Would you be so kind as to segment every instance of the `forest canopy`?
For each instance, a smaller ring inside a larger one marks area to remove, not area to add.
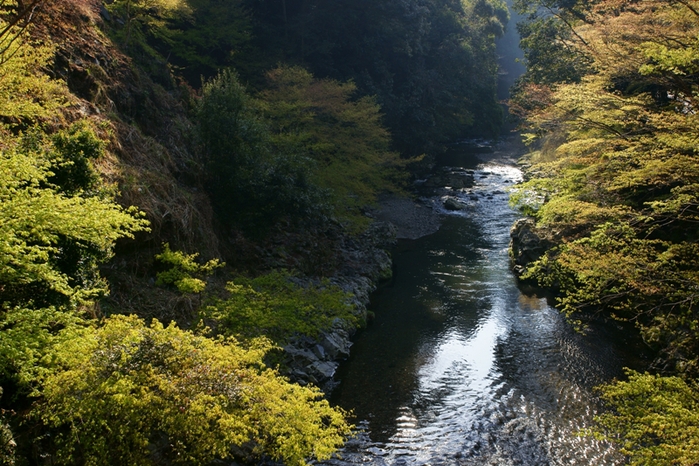
[[[508,19],[507,7],[501,0],[357,1],[297,0],[237,0],[229,2],[210,0],[149,1],[117,0],[108,8],[124,18],[125,26],[115,28],[118,39],[145,60],[167,60],[195,87],[201,86],[201,75],[210,80],[222,68],[233,67],[245,82],[256,90],[266,88],[265,72],[280,63],[304,67],[320,80],[353,81],[361,97],[374,95],[385,116],[385,122],[392,135],[392,148],[406,155],[415,156],[458,138],[473,135],[496,136],[502,123],[502,111],[495,97],[497,70],[495,38],[501,36]],[[157,12],[155,17],[143,12]]]

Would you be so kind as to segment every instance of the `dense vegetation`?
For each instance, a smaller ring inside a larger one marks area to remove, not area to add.
[[[497,0],[413,0],[398,2],[387,0],[338,1],[316,0],[236,0],[224,3],[213,0],[117,0],[111,8],[126,17],[126,26],[117,30],[121,40],[149,60],[156,56],[170,58],[192,86],[199,86],[200,76],[212,77],[221,66],[235,66],[245,82],[258,89],[265,88],[264,72],[281,63],[303,67],[319,78],[353,82],[362,96],[373,95],[385,115],[385,123],[394,136],[393,147],[403,153],[414,156],[468,134],[496,136],[502,121],[501,109],[495,98],[497,64],[493,39],[502,34],[508,15],[504,2]],[[154,9],[162,12],[158,21],[142,13]],[[141,46],[134,44],[136,34],[144,39]]]
[[[658,354],[651,368],[658,376],[631,373],[628,381],[605,386],[602,391],[613,412],[601,418],[600,433],[621,441],[633,464],[697,464],[698,458],[695,408],[699,393],[694,382],[699,375],[699,293],[699,160],[697,102],[699,79],[699,4],[692,0],[601,1],[591,2],[520,2],[519,7],[530,13],[528,22],[520,27],[528,69],[511,104],[525,119],[526,133],[537,149],[530,155],[529,180],[520,187],[514,201],[536,218],[540,232],[558,244],[530,267],[524,275],[558,291],[561,309],[572,319],[581,323],[592,314],[635,324],[644,341]]]
[[[507,12],[499,1],[334,2],[179,0],[0,0],[0,429],[0,464],[207,464],[224,459],[246,462],[269,458],[293,465],[329,457],[351,431],[344,412],[330,406],[316,387],[293,384],[271,365],[281,345],[300,335],[313,336],[334,326],[355,327],[363,323],[348,294],[320,277],[337,272],[337,244],[368,227],[367,209],[382,192],[402,192],[408,177],[406,167],[422,153],[456,137],[477,133],[496,134],[501,117],[495,94],[494,38],[502,31]]]

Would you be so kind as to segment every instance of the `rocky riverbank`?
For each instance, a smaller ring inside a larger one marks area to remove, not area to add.
[[[518,138],[510,137],[493,146],[489,152],[475,154],[461,151],[453,161],[434,166],[415,185],[416,191],[426,197],[416,198],[387,195],[380,197],[378,206],[366,214],[375,221],[359,238],[343,237],[339,253],[344,258],[343,265],[331,279],[332,283],[351,295],[351,303],[357,316],[365,321],[368,311],[369,297],[381,281],[389,279],[392,273],[392,262],[388,251],[395,245],[397,240],[414,240],[439,231],[445,211],[464,210],[467,206],[462,199],[478,202],[485,194],[472,192],[475,182],[473,169],[460,167],[475,167],[478,163],[495,158],[515,162],[510,157],[520,146]],[[294,381],[302,384],[311,383],[320,387],[328,394],[337,384],[334,375],[341,361],[349,357],[352,337],[357,330],[347,323],[338,319],[331,328],[315,338],[299,337],[284,347],[286,358],[284,362],[288,369],[287,375]],[[499,191],[495,193],[487,193],[490,197],[505,193]]]
[[[471,168],[459,168],[463,165],[472,167],[491,159],[503,160],[515,163],[515,154],[521,153],[521,143],[515,134],[494,145],[489,153],[459,153],[452,164],[447,161],[441,166],[433,167],[432,171],[416,182],[416,190],[422,197],[417,199],[395,195],[386,195],[381,197],[377,208],[367,213],[374,221],[370,228],[360,237],[343,237],[339,253],[343,260],[343,267],[331,278],[331,282],[350,294],[354,311],[362,320],[366,319],[370,295],[381,281],[389,279],[392,273],[392,261],[388,252],[398,240],[415,240],[439,231],[445,211],[466,210],[470,203],[491,198],[496,195],[505,195],[504,191],[487,192],[473,192],[475,171]],[[285,363],[288,368],[287,375],[293,380],[302,384],[312,383],[329,392],[337,385],[334,375],[341,361],[349,357],[352,337],[356,329],[338,319],[329,330],[322,333],[316,338],[300,337],[285,346]],[[518,223],[513,238],[515,254],[516,273],[523,271],[526,264],[539,257],[548,246],[531,229],[529,223]]]
[[[397,228],[391,223],[377,220],[359,237],[344,237],[340,247],[340,253],[344,260],[343,266],[329,281],[350,295],[350,302],[356,315],[363,321],[367,319],[369,299],[371,294],[380,282],[389,279],[392,275],[392,261],[388,251],[395,243],[397,236]],[[301,384],[311,383],[322,388],[328,394],[337,384],[334,375],[341,361],[349,357],[352,336],[357,328],[340,319],[336,319],[331,328],[323,332],[317,337],[301,336],[294,339],[284,347],[286,374],[291,380]]]
[[[539,259],[554,244],[536,226],[536,221],[532,218],[521,218],[514,223],[510,231],[510,249],[513,262],[513,272],[519,277],[523,274],[529,264]]]

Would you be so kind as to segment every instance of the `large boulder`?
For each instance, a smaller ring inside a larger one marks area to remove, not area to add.
[[[510,249],[513,260],[513,270],[519,277],[526,269],[527,265],[537,260],[549,249],[553,246],[553,242],[546,238],[543,231],[537,228],[534,218],[523,218],[516,221],[513,225],[510,232]]]
[[[467,204],[453,197],[447,197],[443,200],[443,204],[446,209],[452,211],[458,211],[463,210],[468,208]]]

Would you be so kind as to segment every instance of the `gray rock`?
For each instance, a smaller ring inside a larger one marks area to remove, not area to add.
[[[510,249],[514,264],[513,270],[517,275],[521,275],[530,263],[539,259],[553,244],[550,240],[544,237],[543,232],[537,229],[534,218],[524,218],[516,221],[513,225],[510,232]]]
[[[100,14],[105,21],[111,22],[112,18],[111,15],[104,5],[100,5]]]
[[[443,202],[444,207],[448,210],[457,211],[467,209],[468,205],[459,200],[452,197],[447,197]]]
[[[316,344],[313,348],[313,352],[318,359],[325,359],[326,355],[326,354],[325,350],[323,346],[319,344]]]
[[[334,375],[339,364],[335,362],[322,361],[318,361],[310,366],[309,368],[316,376],[316,378],[322,380],[331,379]]]
[[[329,358],[334,359],[345,358],[349,356],[351,343],[348,336],[344,330],[340,329],[330,333],[325,333],[321,338],[320,342]]]

